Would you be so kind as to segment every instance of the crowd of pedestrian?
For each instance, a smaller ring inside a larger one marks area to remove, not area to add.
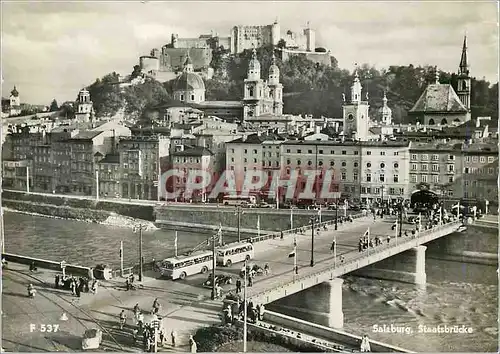
[[[72,295],[79,297],[81,297],[81,293],[91,293],[96,294],[98,289],[99,283],[96,279],[91,280],[86,277],[79,277],[57,274],[56,274],[54,278],[54,286],[56,289],[71,290]]]
[[[235,320],[244,320],[245,308],[244,302],[241,298],[239,294],[233,294],[230,292],[226,297],[222,311],[221,317],[223,325],[232,325]],[[258,321],[262,321],[265,311],[265,306],[262,304],[254,304],[251,300],[247,304],[247,319],[248,323],[252,323],[256,324]]]
[[[143,311],[137,302],[132,310],[133,316],[133,324],[128,324],[128,319],[127,312],[124,308],[119,315],[119,327],[121,331],[126,331],[132,328],[132,341],[134,346],[141,345],[144,352],[154,352],[168,344],[169,340],[167,331],[163,324],[162,317],[160,313],[162,306],[157,297],[153,302],[150,311]],[[171,347],[175,348],[178,343],[178,336],[176,330],[172,329],[169,336]],[[197,344],[191,335],[189,341],[190,350],[193,354],[197,352]],[[147,322],[145,319],[145,313],[148,317]]]

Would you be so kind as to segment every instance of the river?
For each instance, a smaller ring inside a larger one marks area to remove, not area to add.
[[[446,261],[426,258],[427,285],[424,289],[409,284],[349,277],[344,282],[343,303],[346,330],[358,334],[367,334],[372,338],[419,352],[496,352],[498,348],[497,316],[498,312],[498,287],[496,267],[492,266]],[[128,229],[68,220],[53,219],[9,212],[5,212],[5,230],[6,252],[89,266],[104,262],[115,268],[119,265],[119,253],[120,241],[124,241],[124,264],[131,265],[138,263],[138,235]],[[166,230],[156,230],[143,234],[144,256],[146,260],[161,259],[174,254],[175,232]],[[410,326],[416,333],[418,324],[430,326],[439,324],[462,325],[472,328],[472,334],[405,334],[373,333],[373,325],[385,325]],[[207,234],[178,232],[179,253],[207,240]],[[496,245],[492,245],[492,252],[496,252]],[[484,230],[478,232],[498,232]],[[479,237],[476,229],[474,237]]]

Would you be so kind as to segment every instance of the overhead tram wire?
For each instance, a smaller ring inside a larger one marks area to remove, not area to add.
[[[108,330],[104,326],[100,324],[99,320],[98,320],[86,311],[81,308],[57,293],[53,293],[54,295],[73,307],[75,308],[86,316],[98,326],[103,329],[103,331],[107,333],[115,344],[117,344],[121,351],[125,351],[124,348]],[[17,271],[6,269],[6,271],[27,277],[33,279],[38,282],[42,284],[47,284],[43,280],[30,274],[22,273]],[[38,293],[49,301],[53,303],[62,310],[67,311],[55,301],[51,299],[46,295],[41,292]],[[73,316],[86,330],[88,327],[82,320],[75,316]]]

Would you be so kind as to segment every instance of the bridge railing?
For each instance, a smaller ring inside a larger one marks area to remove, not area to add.
[[[249,242],[254,243],[264,241],[269,239],[273,239],[281,237],[281,231],[279,232],[274,232],[259,236],[248,238]],[[304,231],[310,231],[312,228],[312,224],[302,226],[282,231],[284,236],[292,234],[298,234]],[[325,226],[335,225],[335,220],[329,220],[319,223],[315,223],[314,228],[321,228]],[[367,213],[359,213],[355,214],[351,214],[350,216],[353,220],[358,219],[364,217],[368,215]],[[347,222],[338,223],[339,227]]]
[[[326,266],[314,268],[314,273],[300,276],[296,275],[293,280],[289,280],[283,281],[277,284],[273,284],[272,288],[249,295],[249,299],[256,298],[260,298],[272,292],[277,288],[284,288],[293,283],[304,281],[317,277],[318,273],[332,272],[338,270],[340,265],[345,268],[348,265],[381,253],[388,250],[388,249],[400,247],[406,244],[412,244],[416,240],[425,238],[435,232],[448,228],[461,225],[462,221],[456,220],[425,230],[418,232],[414,235],[404,236],[396,238],[396,241],[371,248],[367,251],[360,252],[355,250],[344,253],[345,257],[345,261],[342,263],[337,262],[337,266],[333,266],[329,264]],[[327,259],[328,263],[334,259]],[[285,274],[293,273],[291,270]]]

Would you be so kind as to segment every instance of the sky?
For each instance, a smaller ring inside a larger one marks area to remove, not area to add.
[[[472,76],[494,82],[498,82],[498,12],[496,0],[481,2],[437,2],[423,1],[401,2],[363,2],[359,1],[341,2],[302,1],[270,2],[231,1],[171,2],[142,1],[134,2],[48,1],[16,2],[1,1],[2,33],[1,43],[2,97],[8,97],[15,84],[20,93],[22,102],[49,105],[54,97],[59,103],[76,98],[78,91],[108,73],[115,71],[122,74],[130,74],[140,55],[148,55],[150,50],[169,43],[171,34],[176,33],[181,37],[195,37],[215,31],[221,36],[229,36],[230,28],[236,25],[270,25],[276,18],[280,22],[282,34],[285,30],[302,31],[308,22],[316,32],[317,46],[327,47],[337,59],[341,68],[353,70],[355,63],[367,63],[380,69],[392,65],[436,65],[443,71],[457,72],[464,33],[468,35],[469,57]]]

